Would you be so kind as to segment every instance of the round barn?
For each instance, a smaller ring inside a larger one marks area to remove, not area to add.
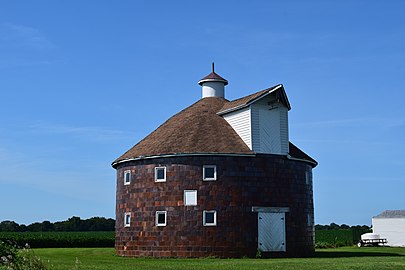
[[[232,101],[225,99],[225,87],[229,82],[216,73],[213,66],[212,72],[198,82],[202,87],[202,99],[176,114],[112,163],[117,172],[116,209],[116,250],[119,255],[138,257],[205,257],[209,256],[226,257],[255,256],[259,254],[263,257],[311,256],[314,251],[314,220],[312,170],[318,163],[289,141],[288,128],[288,113],[290,105],[283,85],[277,85]]]

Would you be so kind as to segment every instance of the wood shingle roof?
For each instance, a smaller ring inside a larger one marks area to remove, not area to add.
[[[219,114],[223,114],[232,110],[238,109],[247,106],[256,100],[260,99],[266,95],[272,92],[277,92],[277,93],[280,97],[281,101],[285,104],[288,109],[290,110],[290,105],[287,97],[283,88],[283,85],[280,84],[263,90],[244,97],[225,103],[218,113]]]
[[[244,97],[225,103],[218,113],[221,113],[231,109],[240,107],[241,106],[247,105],[250,101],[254,100],[259,97],[271,90],[273,88],[269,88]]]
[[[237,134],[224,118],[216,114],[222,107],[228,101],[222,98],[212,97],[207,97],[200,100],[173,116],[115,161],[118,162],[123,160],[145,156],[152,156],[174,154],[199,153],[216,153],[239,154],[254,154]]]
[[[255,152],[250,149],[236,132],[223,117],[217,113],[240,106],[261,96],[278,86],[276,86],[233,101],[229,101],[223,98],[217,97],[209,97],[203,98],[193,104],[170,118],[155,130],[113,162],[113,166],[125,161],[165,155],[194,154],[225,154],[248,155],[255,155]],[[305,160],[316,165],[316,161],[307,155],[296,146],[290,143],[290,155],[294,158]]]

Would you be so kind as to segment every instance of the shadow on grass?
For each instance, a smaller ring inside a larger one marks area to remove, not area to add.
[[[353,257],[378,257],[393,256],[398,257],[405,256],[405,255],[400,254],[392,252],[371,252],[363,251],[365,252],[360,251],[352,252],[353,251],[348,252],[342,251],[331,251],[333,252],[327,251],[316,251],[314,257],[319,258],[332,258]]]

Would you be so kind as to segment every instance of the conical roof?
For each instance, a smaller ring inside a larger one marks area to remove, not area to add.
[[[212,72],[200,80],[198,82],[199,85],[203,85],[206,82],[221,82],[225,84],[223,85],[227,85],[228,83],[228,81],[216,73],[215,72],[215,66],[213,62],[212,65]]]
[[[221,82],[225,84],[223,85],[227,85],[228,83],[228,81],[213,71],[212,72],[200,80],[198,82],[199,85],[201,85],[206,82]]]
[[[203,98],[193,104],[170,118],[150,134],[113,162],[113,167],[119,164],[130,160],[169,155],[194,154],[218,154],[255,155],[256,153],[250,149],[236,132],[220,114],[225,111],[239,108],[249,104],[251,101],[261,97],[267,92],[275,90],[277,86],[267,89],[234,101],[229,101],[220,97],[209,97]],[[302,151],[290,142],[289,145],[289,155],[294,158],[307,161],[316,167],[317,162]]]
[[[253,154],[253,153],[231,126],[227,123],[225,119],[216,113],[228,102],[225,98],[211,97],[202,99],[178,113],[169,119],[149,135],[116,160],[113,164],[124,160],[142,157],[163,155],[176,154],[214,153],[237,154]]]

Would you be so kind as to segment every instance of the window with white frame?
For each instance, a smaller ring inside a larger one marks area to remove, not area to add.
[[[216,211],[214,210],[204,210],[203,213],[203,225],[206,226],[216,226]]]
[[[131,218],[131,214],[130,212],[126,212],[124,215],[124,227],[130,227]]]
[[[204,165],[203,168],[203,180],[208,181],[216,180],[217,178],[217,174],[216,165]]]
[[[166,167],[155,167],[155,182],[165,182],[166,180]]]
[[[156,211],[156,226],[166,226],[167,224],[167,211]]]
[[[184,205],[187,206],[196,206],[197,204],[197,190],[184,190]]]
[[[128,170],[124,172],[124,185],[129,185],[131,180],[131,172],[132,171]]]

